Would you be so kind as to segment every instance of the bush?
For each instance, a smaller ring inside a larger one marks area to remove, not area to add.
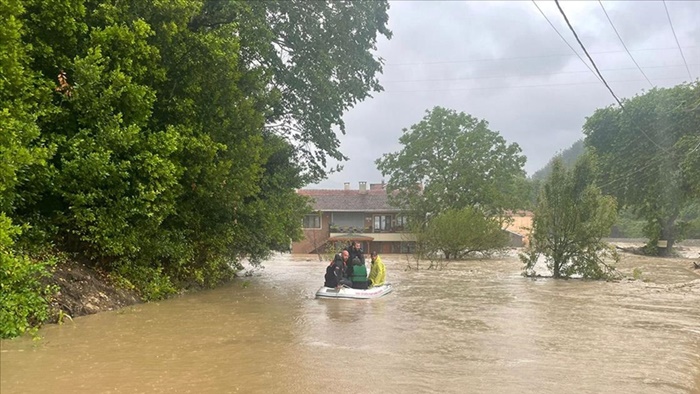
[[[178,292],[169,275],[163,273],[162,267],[152,267],[131,263],[125,263],[118,266],[116,270],[116,274],[112,276],[116,283],[120,286],[124,288],[137,290],[141,298],[145,301],[161,300]]]
[[[49,299],[55,291],[55,287],[42,284],[41,279],[50,275],[49,269],[55,264],[54,260],[37,261],[15,251],[15,238],[21,234],[21,228],[13,225],[11,221],[4,213],[0,213],[0,337],[8,338],[20,335],[25,332],[37,327],[49,317]]]

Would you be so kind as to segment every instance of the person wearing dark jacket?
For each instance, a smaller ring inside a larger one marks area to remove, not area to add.
[[[340,254],[336,254],[334,260],[327,266],[326,271],[324,278],[324,287],[334,288],[338,286],[338,280],[335,273],[336,262],[339,258],[342,264],[342,259]]]
[[[336,254],[334,259],[326,269],[324,287],[337,287],[342,285],[351,286],[351,282],[347,275],[348,259],[349,256],[346,250],[341,253],[343,254]]]
[[[348,265],[352,265],[356,257],[359,259],[362,265],[365,265],[365,261],[364,254],[359,242],[353,242],[347,246],[344,250],[348,252],[349,255],[348,260],[351,263]]]

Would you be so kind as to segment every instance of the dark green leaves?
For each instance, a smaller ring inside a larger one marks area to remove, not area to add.
[[[348,2],[182,0],[146,2],[77,0],[25,1],[0,0],[0,77],[0,207],[8,225],[0,229],[0,238],[22,229],[26,231],[3,244],[12,263],[32,269],[18,244],[39,249],[50,246],[116,274],[142,291],[144,299],[159,298],[190,285],[212,285],[233,275],[232,268],[244,257],[257,262],[275,250],[286,250],[291,240],[300,236],[299,219],[308,207],[295,190],[325,174],[326,157],[343,158],[334,128],[343,130],[342,113],[380,87],[376,78],[382,63],[373,53],[379,35],[391,36],[386,27],[388,3],[380,1]]]
[[[517,144],[509,144],[496,132],[489,129],[486,121],[477,119],[469,115],[440,107],[436,107],[425,116],[422,121],[405,130],[400,139],[403,149],[399,152],[386,154],[375,162],[382,174],[390,177],[388,188],[393,194],[395,204],[418,215],[421,223],[430,215],[436,215],[448,209],[458,209],[477,206],[489,215],[498,215],[509,209],[517,208],[525,202],[524,189],[518,180],[524,178],[523,166],[526,160]],[[423,185],[422,191],[417,185]]]
[[[592,147],[598,158],[601,168],[601,183],[603,191],[616,196],[622,207],[630,207],[647,222],[645,234],[649,237],[648,250],[656,252],[658,240],[668,240],[668,246],[663,252],[670,251],[674,241],[683,238],[683,223],[675,223],[684,207],[700,200],[700,131],[700,86],[697,82],[666,89],[654,89],[644,94],[625,101],[625,110],[612,107],[597,110],[587,121],[584,127],[587,146]]]
[[[525,264],[525,274],[533,274],[541,255],[544,259],[545,264],[555,278],[579,275],[588,278],[605,278],[613,272],[610,262],[616,261],[616,256],[601,239],[608,235],[616,217],[616,206],[614,198],[602,195],[599,188],[595,186],[595,165],[590,156],[583,155],[572,170],[567,171],[560,159],[555,159],[552,164],[552,170],[541,190],[534,213],[530,244],[521,258]]]

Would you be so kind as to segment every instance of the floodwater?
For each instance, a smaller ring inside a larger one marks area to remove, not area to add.
[[[640,267],[644,281],[605,282],[522,278],[518,259],[512,255],[488,260],[453,263],[443,270],[406,270],[406,256],[383,256],[395,291],[384,298],[364,301],[314,299],[314,293],[322,283],[325,265],[315,256],[279,256],[265,263],[265,269],[222,288],[80,318],[62,325],[49,325],[40,330],[40,341],[26,337],[2,342],[0,357],[0,391],[4,393],[93,393],[172,392],[359,393],[700,393],[700,276],[692,267],[691,259],[656,259],[625,255],[620,267],[625,274]]]

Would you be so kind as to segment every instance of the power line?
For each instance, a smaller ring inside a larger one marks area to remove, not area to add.
[[[464,60],[446,60],[426,62],[415,62],[387,63],[383,66],[401,66],[424,65],[456,64],[463,63],[490,62],[497,61],[512,60],[535,59],[579,55],[575,51],[573,54],[569,53],[538,55],[520,56],[493,58],[487,58]],[[633,49],[629,51],[631,52],[664,51],[665,50],[677,50],[677,47],[667,47],[663,48],[655,48]],[[606,54],[623,53],[626,51],[618,50],[610,50],[606,51],[599,51],[589,52],[592,54]],[[684,46],[685,49],[691,49],[698,48],[698,46]]]
[[[601,82],[597,81],[595,82],[582,82],[570,83],[548,84],[522,85],[506,85],[492,86],[478,87],[456,88],[434,89],[401,90],[394,90],[388,89],[383,92],[385,93],[418,93],[441,92],[463,91],[478,90],[506,89],[529,88],[552,87],[572,86],[591,85],[596,85]],[[639,79],[616,80],[612,81],[618,83],[637,82],[644,81],[644,79],[638,78]],[[664,78],[658,80],[676,80],[679,78]]]
[[[653,176],[658,176],[658,173],[645,171],[653,166],[661,165],[655,160],[660,159],[667,159],[669,156],[652,155],[646,163],[640,167],[636,167],[631,171],[623,170],[616,174],[612,174],[605,183],[598,185],[599,187],[607,189],[609,191],[616,191],[626,187],[625,181],[634,175],[640,173],[640,176],[636,176],[637,180],[644,180]],[[626,151],[634,143],[636,138],[632,137],[622,147],[615,149],[618,151]],[[631,147],[637,151],[629,153],[634,156],[647,154],[644,148],[640,146]],[[668,124],[660,130],[659,135],[667,135],[673,126]],[[684,110],[680,108],[686,104],[682,102],[668,111],[673,112],[677,110]],[[692,149],[685,155],[690,155],[700,148],[700,142]],[[611,189],[607,187],[616,183],[620,185]],[[662,149],[666,153],[669,149]],[[642,133],[646,134],[643,130],[639,129]],[[671,141],[666,141],[673,143],[670,145],[676,145]],[[615,169],[620,169],[620,167],[615,167]],[[657,147],[659,146],[654,142]]]
[[[573,34],[577,41],[595,69],[600,79],[607,88],[618,103],[622,109],[624,106],[608,84],[598,69],[595,63],[578,36],[560,5],[559,0],[555,0],[555,2],[566,23]]]
[[[668,20],[677,46],[682,58],[691,81],[693,80],[691,73],[684,55],[679,43],[669,12],[665,0],[663,0],[663,3]]]
[[[619,33],[615,27],[603,5],[602,1],[598,0],[599,4],[611,26],[618,38],[623,47],[633,62],[642,74],[652,88],[654,86],[642,69],[632,55],[626,46]]]
[[[429,82],[452,81],[459,81],[474,80],[519,77],[544,76],[550,76],[568,74],[589,73],[586,71],[580,70],[582,71],[565,71],[549,73],[519,74],[521,75],[499,75],[489,76],[469,77],[447,78],[410,79],[400,80],[382,80],[381,83],[394,83],[417,82]],[[602,69],[602,71],[617,71],[636,70],[636,67],[626,67],[624,68],[616,68]],[[681,64],[679,65],[651,66],[646,66],[647,69],[660,68],[685,67]],[[696,64],[691,64],[691,66],[700,65],[700,63]]]
[[[554,0],[567,25],[571,31],[577,41],[595,69],[598,74],[601,80],[618,103],[623,111],[624,110],[624,106],[604,78],[590,55],[581,41],[578,36],[565,13],[562,8],[558,0]],[[662,147],[655,142],[644,130],[640,129],[643,135],[650,141],[658,148],[665,152],[667,150]]]
[[[576,55],[581,61],[594,75],[598,79],[600,79],[591,68],[572,46],[568,42],[553,24],[547,17],[534,0],[532,2],[541,14],[549,24],[559,36],[566,44]]]

